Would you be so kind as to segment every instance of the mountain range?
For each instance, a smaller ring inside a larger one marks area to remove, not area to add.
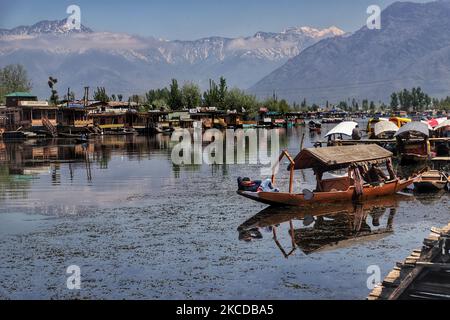
[[[43,98],[47,98],[49,94],[47,80],[50,75],[58,79],[58,87],[61,92],[66,92],[68,86],[78,95],[82,93],[82,87],[87,86],[95,87],[102,86],[106,87],[108,93],[125,94],[142,93],[152,88],[167,86],[173,77],[181,81],[192,81],[198,83],[202,89],[206,88],[210,79],[217,79],[221,76],[226,77],[230,87],[247,88],[300,53],[304,49],[323,39],[345,35],[344,31],[334,26],[326,29],[318,29],[310,27],[292,27],[278,33],[272,32],[257,32],[252,36],[235,38],[211,37],[190,41],[171,41],[122,33],[96,32],[83,25],[80,30],[70,30],[65,19],[56,21],[42,21],[30,26],[21,26],[11,29],[0,29],[0,67],[8,64],[17,63],[23,64],[27,69],[33,85],[33,92]]]
[[[447,0],[427,3],[396,2],[381,12],[381,29],[370,30],[365,26],[348,36],[325,39],[307,48],[251,87],[249,91],[260,97],[270,96],[275,89],[278,96],[293,101],[300,101],[305,98],[311,102],[322,103],[328,100],[335,102],[354,98],[359,99],[367,98],[376,101],[389,101],[390,93],[403,89],[419,86],[431,96],[440,97],[450,95],[450,4]]]

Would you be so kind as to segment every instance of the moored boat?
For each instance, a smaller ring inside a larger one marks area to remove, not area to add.
[[[397,141],[397,150],[400,157],[402,163],[415,162],[427,161],[432,157],[430,144],[429,139],[429,129],[427,125],[421,122],[409,122],[403,126],[396,132],[394,136]]]
[[[442,190],[447,187],[450,182],[450,177],[444,172],[436,170],[428,170],[419,175],[418,179],[414,183],[414,190],[418,192],[434,192]]]
[[[373,128],[373,134],[370,138],[383,139],[391,139],[399,129],[396,124],[390,121],[385,121],[383,120],[376,123]]]
[[[394,123],[398,128],[400,128],[405,125],[413,121],[409,118],[401,117],[394,116],[389,118],[389,121]]]
[[[309,131],[312,132],[321,132],[322,123],[321,125],[321,123],[317,121],[312,120],[310,121],[309,122]]]
[[[20,131],[4,131],[2,135],[3,140],[24,140],[28,137],[27,136],[24,132]]]
[[[361,200],[394,194],[406,188],[415,181],[415,177],[399,178],[393,170],[391,152],[375,144],[361,145],[339,146],[322,148],[313,148],[303,149],[293,160],[285,150],[280,156],[279,161],[286,155],[291,163],[288,168],[290,175],[289,192],[257,191],[257,192],[238,190],[238,194],[245,197],[265,204],[274,205],[301,206],[322,203]],[[316,189],[312,191],[304,189],[302,193],[293,193],[293,184],[294,170],[313,169],[317,180]],[[347,176],[328,179],[322,179],[324,173],[338,170],[347,169]],[[388,172],[388,176],[377,166],[384,163]],[[272,185],[275,186],[275,175],[272,174]]]
[[[328,132],[325,136],[325,138],[328,138],[328,144],[331,145],[335,144],[339,144],[340,141],[344,140],[344,136],[349,137],[347,138],[352,138],[352,134],[354,129],[358,126],[358,123],[353,121],[346,121],[340,123]]]
[[[375,125],[381,121],[389,121],[389,118],[385,118],[375,117],[377,118],[373,118],[369,119],[366,130],[367,134],[369,137],[370,138],[374,137],[374,131]]]

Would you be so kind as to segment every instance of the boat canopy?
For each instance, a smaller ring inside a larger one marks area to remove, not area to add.
[[[348,136],[352,136],[352,132],[354,128],[358,125],[358,123],[353,121],[346,121],[340,123],[328,132],[325,136],[326,137],[336,134],[342,134]]]
[[[428,125],[431,130],[436,127],[442,123],[447,120],[447,117],[443,117],[439,118],[435,118],[428,120],[424,121],[420,121]]]
[[[294,159],[294,169],[296,170],[312,168],[319,169],[323,172],[334,170],[347,167],[352,164],[358,163],[363,164],[377,163],[385,161],[394,155],[389,151],[376,144],[370,144],[368,145],[335,146],[322,148],[307,148],[302,150]],[[290,165],[287,169],[290,170]]]
[[[389,121],[389,118],[379,117],[374,117],[376,118],[371,118],[369,121],[369,123],[376,123],[382,121]]]
[[[394,123],[399,127],[401,127],[406,124],[411,122],[413,121],[409,118],[395,117],[390,117],[389,120],[390,121]]]
[[[444,121],[434,128],[434,130],[439,130],[446,127],[450,127],[450,120],[446,120]]]
[[[398,126],[394,123],[390,121],[380,121],[374,125],[374,135],[377,136],[378,136],[383,133],[390,132],[396,132],[399,130]]]
[[[410,122],[406,124],[399,129],[395,135],[395,137],[401,137],[399,138],[407,137],[412,133],[418,134],[425,137],[429,137],[429,128],[427,124],[421,122],[415,121],[414,122]]]

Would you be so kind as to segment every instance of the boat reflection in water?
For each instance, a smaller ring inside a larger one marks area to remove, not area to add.
[[[400,201],[406,201],[414,199],[408,195],[395,195],[373,199],[360,203],[344,203],[340,204],[298,208],[292,207],[268,207],[246,221],[238,227],[239,240],[249,241],[263,237],[262,229],[271,232],[275,243],[286,259],[298,249],[308,254],[352,246],[362,242],[380,240],[393,232],[393,224],[395,213]],[[285,222],[289,229],[288,233],[291,244],[289,249],[284,249],[279,240],[278,228]],[[294,221],[302,221],[303,227],[299,228],[294,228]],[[381,223],[386,217],[386,222]]]

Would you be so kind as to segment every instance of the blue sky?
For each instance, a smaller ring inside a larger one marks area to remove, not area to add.
[[[173,40],[178,39],[182,40],[195,39],[214,35],[231,37],[252,35],[257,31],[271,31],[278,32],[290,26],[302,26],[306,25],[320,28],[334,25],[346,31],[353,31],[360,28],[365,22],[367,18],[366,10],[369,5],[376,4],[383,8],[396,1],[392,0],[233,0],[131,0],[124,1],[106,0],[39,0],[0,0],[0,28],[10,28],[20,25],[29,25],[41,20],[52,20],[65,18],[67,5],[76,4],[80,6],[82,15],[82,23],[96,31],[124,32]],[[429,2],[419,0],[413,2]]]

